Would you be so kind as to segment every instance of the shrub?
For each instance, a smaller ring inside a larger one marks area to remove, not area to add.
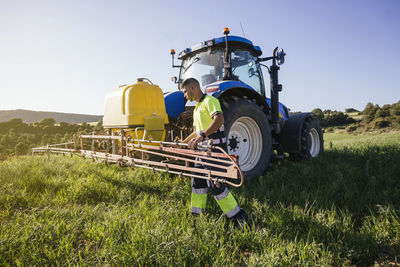
[[[391,122],[389,120],[380,118],[373,121],[373,128],[376,129],[381,129],[387,127],[391,125]]]
[[[324,116],[324,114],[321,109],[317,108],[316,107],[313,111],[312,109],[312,112],[318,120],[321,120],[319,121],[323,120]]]
[[[357,130],[358,128],[358,126],[356,125],[350,125],[346,128],[346,132],[352,133],[353,132]]]
[[[29,147],[24,143],[20,143],[22,142],[18,143],[15,147],[15,155],[26,155],[28,151]]]
[[[384,118],[390,116],[390,106],[388,105],[386,105],[376,111],[375,116],[375,118]]]
[[[380,108],[378,107],[380,106],[376,105],[374,107],[373,103],[369,102],[366,106],[363,111],[363,116],[364,120],[366,123],[370,123],[375,117],[375,115],[376,111]]]
[[[334,126],[345,125],[353,123],[355,123],[355,120],[342,112],[340,112],[334,111],[336,112],[332,112],[324,117],[322,121],[321,119],[321,125],[324,126]]]
[[[391,115],[394,116],[400,116],[400,101],[392,105],[392,107],[390,111]]]
[[[353,108],[346,108],[345,111],[347,113],[359,112],[359,111]]]

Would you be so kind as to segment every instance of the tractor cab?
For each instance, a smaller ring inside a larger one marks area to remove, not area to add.
[[[179,83],[190,77],[195,78],[199,81],[202,88],[210,84],[227,80],[227,73],[224,64],[224,58],[226,55],[224,36],[200,43],[186,49],[180,53],[178,58],[183,61],[180,67]],[[265,95],[265,89],[260,66],[257,60],[262,53],[260,48],[253,45],[251,41],[242,37],[232,36],[228,36],[230,64],[232,70],[232,74],[229,80],[233,80],[240,81],[249,86],[261,95]]]
[[[226,80],[241,81],[246,87],[250,87],[261,95],[265,96],[265,90],[263,78],[258,59],[262,52],[258,46],[254,46],[252,42],[248,39],[236,36],[227,36],[227,41],[224,36],[199,43],[189,48],[187,48],[179,54],[178,59],[182,60],[182,64],[179,66],[172,65],[180,68],[179,79],[176,79],[178,84],[191,77],[198,80],[202,88],[208,85]],[[226,40],[229,47],[229,68],[225,62],[226,54]],[[231,69],[231,73],[230,78],[227,74],[227,69]]]

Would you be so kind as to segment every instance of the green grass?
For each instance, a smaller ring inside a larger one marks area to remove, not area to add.
[[[241,188],[232,190],[239,203],[251,216],[250,228],[236,230],[226,221],[214,200],[209,196],[207,214],[197,219],[195,227],[189,211],[190,201],[190,181],[180,182],[177,177],[163,174],[104,165],[77,158],[54,156],[49,160],[45,157],[13,157],[0,163],[0,265],[190,265],[311,266],[363,266],[400,261],[400,143],[400,134],[354,136],[343,134],[325,134],[326,152],[317,159],[303,162],[277,161],[265,176],[247,183]]]

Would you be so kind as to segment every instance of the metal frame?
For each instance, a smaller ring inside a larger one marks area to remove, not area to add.
[[[221,148],[212,144],[213,140],[210,140],[206,146],[198,146],[198,150],[192,150],[188,148],[188,144],[185,143],[135,139],[130,136],[126,136],[122,129],[118,135],[81,135],[76,137],[74,142],[48,145],[32,149],[32,154],[47,154],[50,158],[50,153],[76,155],[86,158],[90,158],[98,161],[102,160],[105,164],[114,163],[118,164],[122,167],[129,167],[133,169],[137,167],[178,175],[182,180],[184,176],[209,180],[215,183],[224,183],[236,187],[243,185],[244,179],[243,174],[238,164],[238,159],[234,156],[230,155]],[[84,140],[91,140],[91,150],[84,149]],[[104,149],[100,150],[96,144],[102,144]],[[213,169],[206,169],[201,167],[207,167]]]

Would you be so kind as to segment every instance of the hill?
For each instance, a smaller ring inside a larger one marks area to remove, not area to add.
[[[49,112],[41,111],[37,111],[18,109],[16,110],[0,110],[0,122],[8,121],[15,118],[21,118],[24,123],[30,123],[40,121],[45,118],[55,118],[56,123],[65,122],[75,124],[75,123],[90,122],[96,122],[102,119],[103,115],[92,115],[69,113]]]

